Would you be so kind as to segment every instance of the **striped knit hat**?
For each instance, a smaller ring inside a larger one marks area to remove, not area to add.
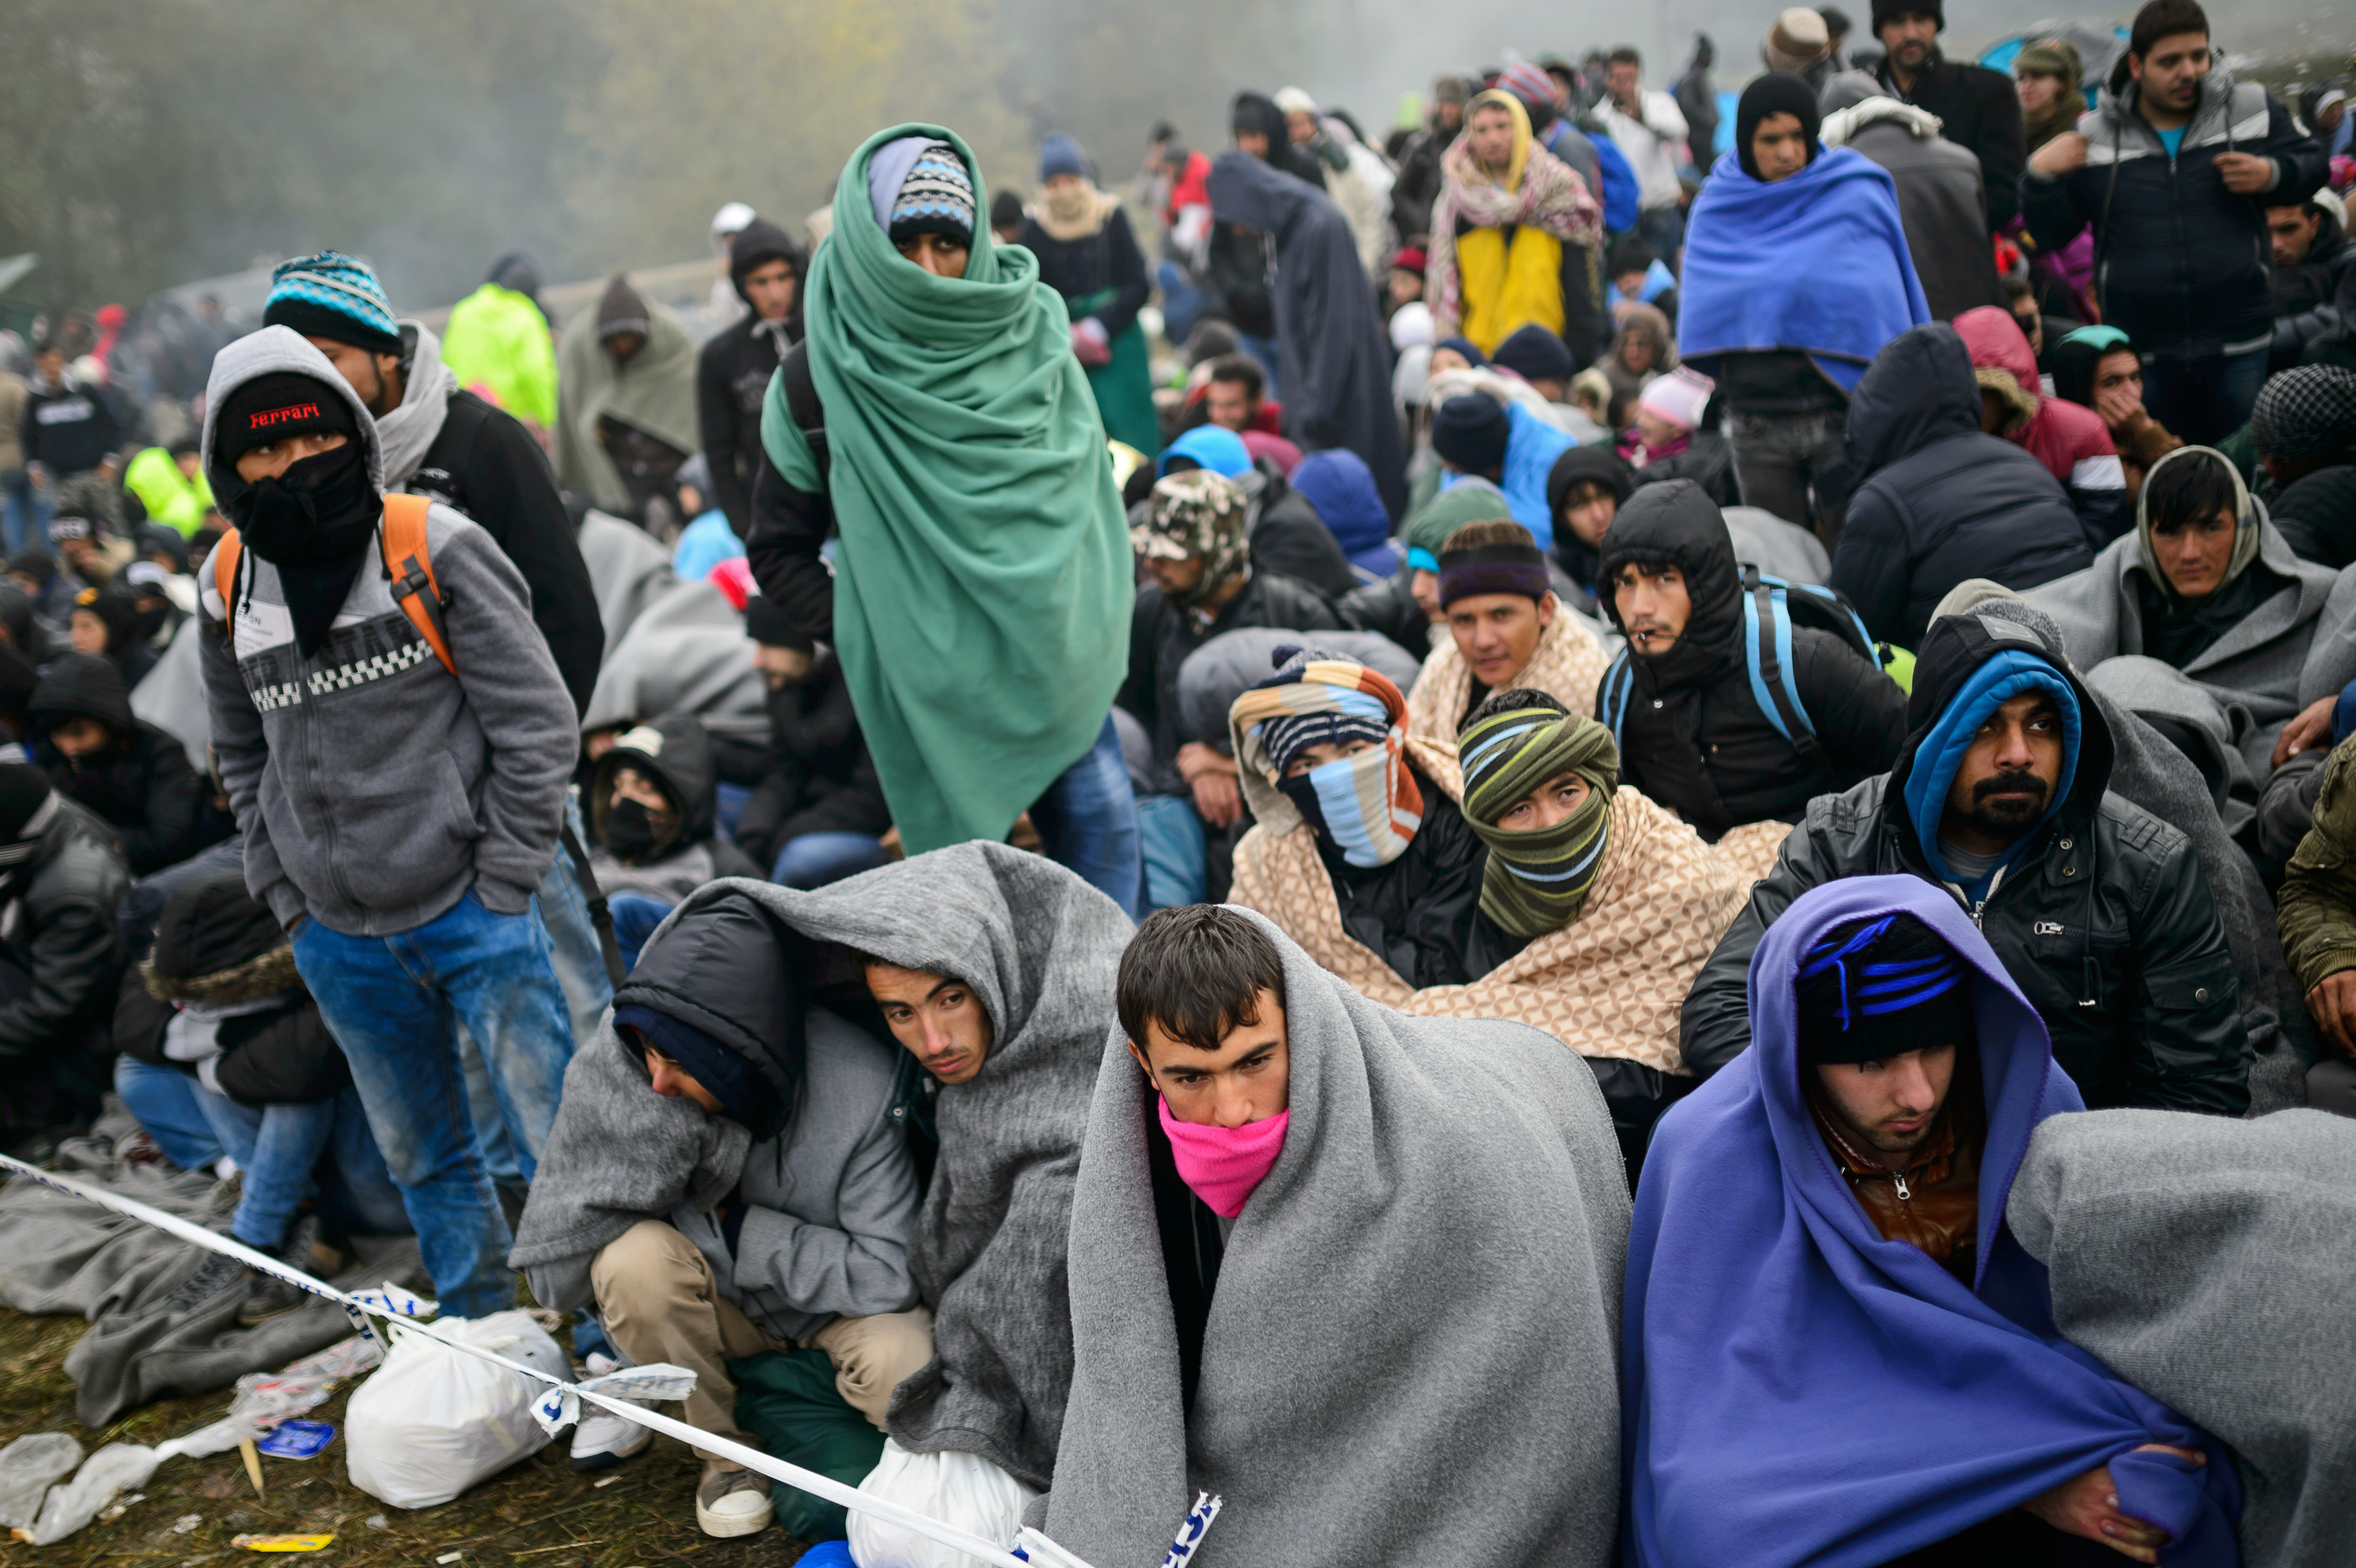
[[[1498,928],[1531,938],[1560,929],[1578,919],[1599,871],[1608,839],[1610,805],[1617,785],[1619,756],[1610,731],[1593,719],[1569,713],[1544,693],[1520,688],[1491,698],[1461,731],[1457,740],[1463,773],[1463,813],[1466,823],[1490,851],[1480,897],[1480,909]],[[1574,812],[1551,827],[1508,826],[1516,804],[1567,772],[1588,784],[1589,795]]]
[[[1330,841],[1348,864],[1369,869],[1390,862],[1402,854],[1421,826],[1425,803],[1404,756],[1406,700],[1396,686],[1376,670],[1321,649],[1283,648],[1276,673],[1238,696],[1229,712],[1239,767],[1257,774],[1245,783],[1248,795],[1263,782],[1298,811],[1303,822]],[[1284,772],[1310,744],[1370,741],[1368,749],[1290,777]],[[1270,802],[1254,801],[1254,816],[1266,823]]]
[[[890,207],[886,236],[896,242],[926,232],[969,244],[975,230],[977,205],[972,177],[954,148],[944,142],[927,141],[922,145],[899,183]]]
[[[379,353],[399,355],[404,351],[399,327],[382,287],[370,267],[358,258],[329,251],[284,261],[276,267],[262,319],[264,325],[284,325],[304,336],[324,337]]]

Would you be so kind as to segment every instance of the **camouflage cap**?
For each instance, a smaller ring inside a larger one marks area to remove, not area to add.
[[[1130,528],[1133,547],[1145,558],[1176,560],[1200,555],[1213,567],[1236,553],[1231,547],[1241,543],[1248,499],[1240,486],[1228,478],[1203,468],[1167,475],[1153,485],[1143,520]]]

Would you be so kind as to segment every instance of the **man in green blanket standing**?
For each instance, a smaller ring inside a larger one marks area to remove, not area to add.
[[[1048,852],[1135,914],[1143,891],[1134,804],[1109,708],[1125,674],[1133,581],[1130,542],[1096,405],[1072,343],[1066,307],[1027,250],[998,247],[975,215],[988,205],[970,150],[952,131],[917,123],[876,133],[853,154],[837,187],[831,236],[812,260],[807,291],[807,338],[787,356],[770,389],[747,551],[760,588],[806,646],[834,646],[907,854],[973,839],[1003,840],[1026,809]],[[830,572],[819,551],[830,532],[840,535]]]

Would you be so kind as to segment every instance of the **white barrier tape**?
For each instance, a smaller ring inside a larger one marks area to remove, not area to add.
[[[556,1378],[482,1348],[442,1334],[433,1323],[397,1320],[400,1333],[419,1333],[448,1348],[504,1367],[533,1382],[570,1393],[708,1453],[719,1455],[749,1470],[893,1524],[999,1568],[1033,1568],[1031,1563],[999,1546],[913,1509],[627,1402]],[[51,1189],[140,1221],[198,1246],[240,1259],[250,1266],[338,1305],[369,1339],[378,1338],[367,1322],[362,1301],[230,1238],[137,1201],[0,1154],[0,1169],[26,1176]],[[1090,1568],[1068,1552],[1055,1548],[1060,1561],[1071,1568]],[[1050,1547],[1055,1544],[1027,1529],[1025,1534]]]

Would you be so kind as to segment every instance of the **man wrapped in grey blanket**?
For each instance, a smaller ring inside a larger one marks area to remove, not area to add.
[[[1075,1204],[1070,1267],[1076,1372],[1045,1525],[1057,1543],[1098,1564],[1150,1563],[1164,1553],[1200,1488],[1226,1499],[1196,1560],[1205,1568],[1429,1563],[1472,1568],[1601,1565],[1612,1559],[1619,1493],[1618,1332],[1631,1207],[1611,1118],[1590,1072],[1547,1034],[1512,1021],[1408,1018],[1364,999],[1258,914],[1230,906],[1161,911],[1140,930],[1120,970],[1121,1027],[1105,1042]],[[1145,1033],[1155,1078],[1130,1053],[1135,1034]]]

